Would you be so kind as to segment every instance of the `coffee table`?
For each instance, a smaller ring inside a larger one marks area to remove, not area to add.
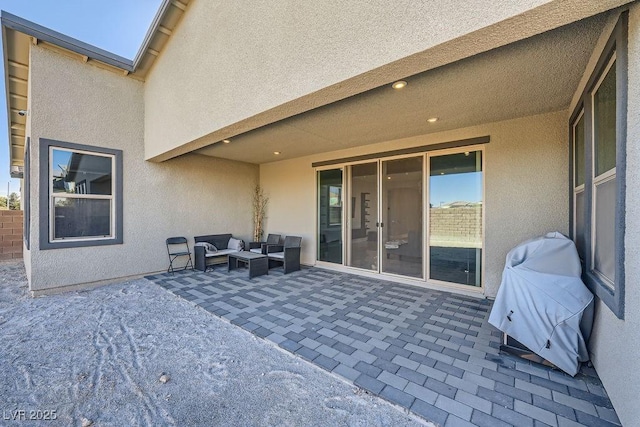
[[[235,253],[228,255],[228,271],[230,271],[238,268],[238,263],[241,262],[248,265],[249,275],[250,279],[257,276],[268,274],[268,260],[267,256],[247,251]]]

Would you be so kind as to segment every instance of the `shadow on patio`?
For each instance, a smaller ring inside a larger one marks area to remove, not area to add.
[[[269,275],[248,280],[246,271],[238,270],[228,273],[223,265],[205,273],[193,271],[147,276],[149,280],[250,332],[366,390],[443,426],[475,425],[480,426],[611,426],[620,424],[606,393],[594,370],[584,366],[575,379],[559,371],[499,353],[500,333],[486,322],[491,306],[490,301],[315,268],[307,268],[285,276],[280,269],[269,270]]]

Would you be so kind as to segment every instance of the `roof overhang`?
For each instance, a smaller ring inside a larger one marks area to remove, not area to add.
[[[144,80],[156,59],[168,41],[191,0],[163,0],[134,60],[130,60],[6,12],[2,11],[0,17],[3,42],[3,64],[4,62],[9,145],[9,165],[12,177],[21,178],[24,164],[24,150],[28,118],[29,74],[29,59],[30,45],[41,43],[71,54],[84,62],[114,71],[139,80]]]
[[[17,171],[24,166],[24,147],[25,143],[28,108],[27,98],[28,94],[29,62],[29,46],[30,40],[28,36],[15,31],[4,25],[4,12],[2,18],[3,23],[2,28],[4,68],[5,76],[5,90],[8,122],[9,162],[10,172]],[[19,173],[12,173],[12,177],[18,177]]]
[[[386,143],[470,127],[562,111],[568,108],[598,41],[607,28],[612,29],[621,11],[617,9],[583,19],[446,65],[404,78],[408,86],[396,91],[389,83],[361,93],[228,138],[232,142],[224,144],[219,138],[208,139],[209,145],[194,151],[199,154],[256,164],[261,164]]]

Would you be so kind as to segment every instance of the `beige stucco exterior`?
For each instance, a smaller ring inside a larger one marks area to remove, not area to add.
[[[640,407],[637,403],[637,398],[640,394],[640,383],[636,377],[640,369],[640,362],[638,358],[640,351],[640,312],[637,307],[640,302],[640,272],[638,268],[640,264],[640,194],[637,190],[640,185],[640,148],[637,143],[640,132],[640,4],[635,4],[630,8],[629,19],[628,50],[628,74],[626,180],[625,251],[625,305],[624,320],[618,319],[605,304],[597,299],[595,320],[590,345],[590,351],[594,365],[613,403],[622,425],[636,425],[640,419]],[[602,45],[593,52],[595,60],[601,55]],[[600,45],[609,37],[609,33],[604,33]],[[593,67],[586,70],[585,75],[590,75],[593,71]]]
[[[518,242],[555,230],[568,234],[568,197],[566,185],[568,170],[566,159],[567,146],[566,111],[529,117],[451,131],[376,144],[361,148],[327,153],[321,155],[265,164],[260,166],[260,181],[270,199],[266,224],[267,232],[302,235],[304,240],[302,262],[311,265],[315,264],[317,241],[315,234],[316,226],[316,173],[311,163],[380,152],[489,135],[492,141],[485,146],[485,248],[484,295],[495,296],[498,288],[506,254]]]
[[[31,251],[27,256],[30,260],[27,266],[30,276],[30,288],[34,291],[137,275],[166,269],[168,264],[165,239],[173,235],[189,237],[192,244],[195,235],[229,232],[246,240],[251,234],[251,212],[245,207],[250,206],[252,186],[258,179],[258,166],[197,155],[188,155],[160,164],[145,162],[143,151],[144,117],[143,86],[141,82],[78,61],[39,46],[33,46],[31,54],[31,138],[32,142],[31,167],[36,178],[39,168],[39,137],[49,139],[123,150],[124,210],[124,244],[117,245],[57,250],[39,250],[39,236],[38,179],[31,179]]]
[[[569,109],[287,160],[256,165],[191,154],[174,157],[218,140],[353,95],[394,80],[500,46],[628,2],[613,0],[595,2],[534,0],[490,2],[426,2],[395,1],[394,10],[412,10],[405,14],[386,13],[390,2],[374,1],[365,6],[346,1],[312,4],[303,17],[292,1],[248,6],[245,0],[236,2],[193,1],[144,83],[36,44],[30,47],[27,132],[31,139],[30,223],[31,227],[30,251],[25,248],[24,259],[31,290],[40,293],[165,270],[168,263],[164,241],[171,235],[196,235],[229,232],[247,241],[252,239],[251,194],[253,185],[259,181],[269,197],[266,232],[303,236],[302,263],[313,265],[316,261],[316,172],[311,163],[488,135],[492,139],[485,147],[484,252],[483,295],[491,298],[497,294],[506,253],[520,241],[554,230],[569,234],[568,147],[568,119],[616,20],[608,23]],[[41,251],[39,202],[39,138],[124,150],[124,244],[118,245]],[[629,380],[629,372],[639,372],[640,326],[639,302],[640,226],[640,150],[635,143],[640,132],[640,4],[630,7],[625,260],[626,274],[625,320],[618,319],[605,304],[597,303],[595,325],[590,345],[593,361],[624,426],[640,420],[640,410],[634,399],[640,394],[640,383]]]
[[[28,282],[31,282],[31,247],[24,241],[23,248],[23,258],[25,266],[25,270]],[[31,69],[29,69],[27,88],[28,95],[27,100],[27,109],[32,110],[32,80]],[[23,187],[28,183],[23,179],[21,191],[22,199],[22,203],[23,215],[31,214],[31,211],[27,212],[26,213],[24,203],[33,203],[33,200],[25,200],[24,197],[25,192]],[[25,128],[25,134],[28,138],[31,134],[31,113],[26,117]],[[31,224],[34,224],[33,217],[29,215],[30,217],[25,219],[27,220],[26,226],[31,228]],[[29,180],[29,185],[35,179],[30,177]]]
[[[417,2],[406,0],[391,3],[381,0],[362,2],[343,1],[306,3],[304,7],[285,1],[258,3],[244,0],[231,2],[215,1],[194,1],[147,77],[145,97],[145,155],[146,159],[163,160],[319,106],[324,105],[390,82],[532,36],[625,3],[619,0],[601,0],[597,2],[528,0],[490,2],[482,0],[464,1]]]

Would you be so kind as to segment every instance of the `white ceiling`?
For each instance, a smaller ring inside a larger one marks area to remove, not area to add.
[[[433,70],[406,78],[409,86],[397,91],[387,85],[235,137],[230,144],[216,143],[196,151],[200,154],[258,164],[413,136],[565,109],[569,104],[604,25],[606,15],[599,15],[510,45]],[[432,124],[425,121],[431,117],[439,117],[438,123]],[[274,156],[273,151],[280,151],[282,155]]]

